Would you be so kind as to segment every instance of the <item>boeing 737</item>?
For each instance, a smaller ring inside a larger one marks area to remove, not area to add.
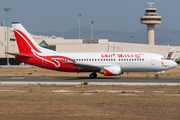
[[[58,71],[73,72],[92,72],[92,74],[90,74],[90,78],[96,78],[98,73],[104,74],[106,76],[114,76],[123,74],[123,72],[156,72],[155,79],[159,78],[158,73],[164,73],[164,71],[173,68],[178,64],[172,60],[166,59],[161,55],[160,54],[141,52],[78,52],[62,53],[40,47],[31,36],[24,28],[19,22],[12,22],[12,26],[18,47],[19,51],[19,53],[10,53],[4,52],[7,54],[14,55],[17,60],[31,65],[39,67]]]

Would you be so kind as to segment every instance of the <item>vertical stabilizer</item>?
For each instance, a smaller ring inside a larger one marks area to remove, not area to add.
[[[171,60],[173,60],[173,55],[175,51],[174,47],[171,51],[170,50],[166,56],[166,59]]]
[[[30,54],[34,51],[40,53],[42,53],[41,48],[35,41],[31,36],[24,28],[21,24],[22,23],[16,22],[12,22],[12,25],[14,33],[17,43],[19,51],[21,54]]]

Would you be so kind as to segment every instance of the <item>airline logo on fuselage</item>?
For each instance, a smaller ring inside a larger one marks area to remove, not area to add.
[[[126,53],[121,54],[117,54],[113,53],[115,54],[102,54],[101,57],[104,58],[129,58],[132,57],[130,58],[136,57],[134,58],[139,58],[143,55],[145,54],[124,54]]]

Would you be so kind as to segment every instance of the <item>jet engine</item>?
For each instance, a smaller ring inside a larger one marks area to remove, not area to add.
[[[100,73],[103,74],[105,75],[103,76],[112,76],[121,75],[122,73],[120,66],[108,66],[110,67],[105,67],[101,69]]]

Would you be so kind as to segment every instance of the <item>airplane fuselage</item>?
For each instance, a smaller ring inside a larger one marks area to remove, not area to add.
[[[25,58],[27,59],[17,57],[17,59],[28,64],[29,64],[40,67],[54,70],[70,72],[86,72],[89,70],[84,70],[79,67],[75,67],[71,64],[68,63],[71,62],[84,64],[95,65],[103,67],[114,66],[120,66],[122,72],[155,72],[167,70],[171,68],[176,64],[170,60],[164,60],[163,56],[158,54],[151,53],[127,52],[86,52],[82,53],[64,53],[46,54],[36,53],[31,55],[31,58]]]

